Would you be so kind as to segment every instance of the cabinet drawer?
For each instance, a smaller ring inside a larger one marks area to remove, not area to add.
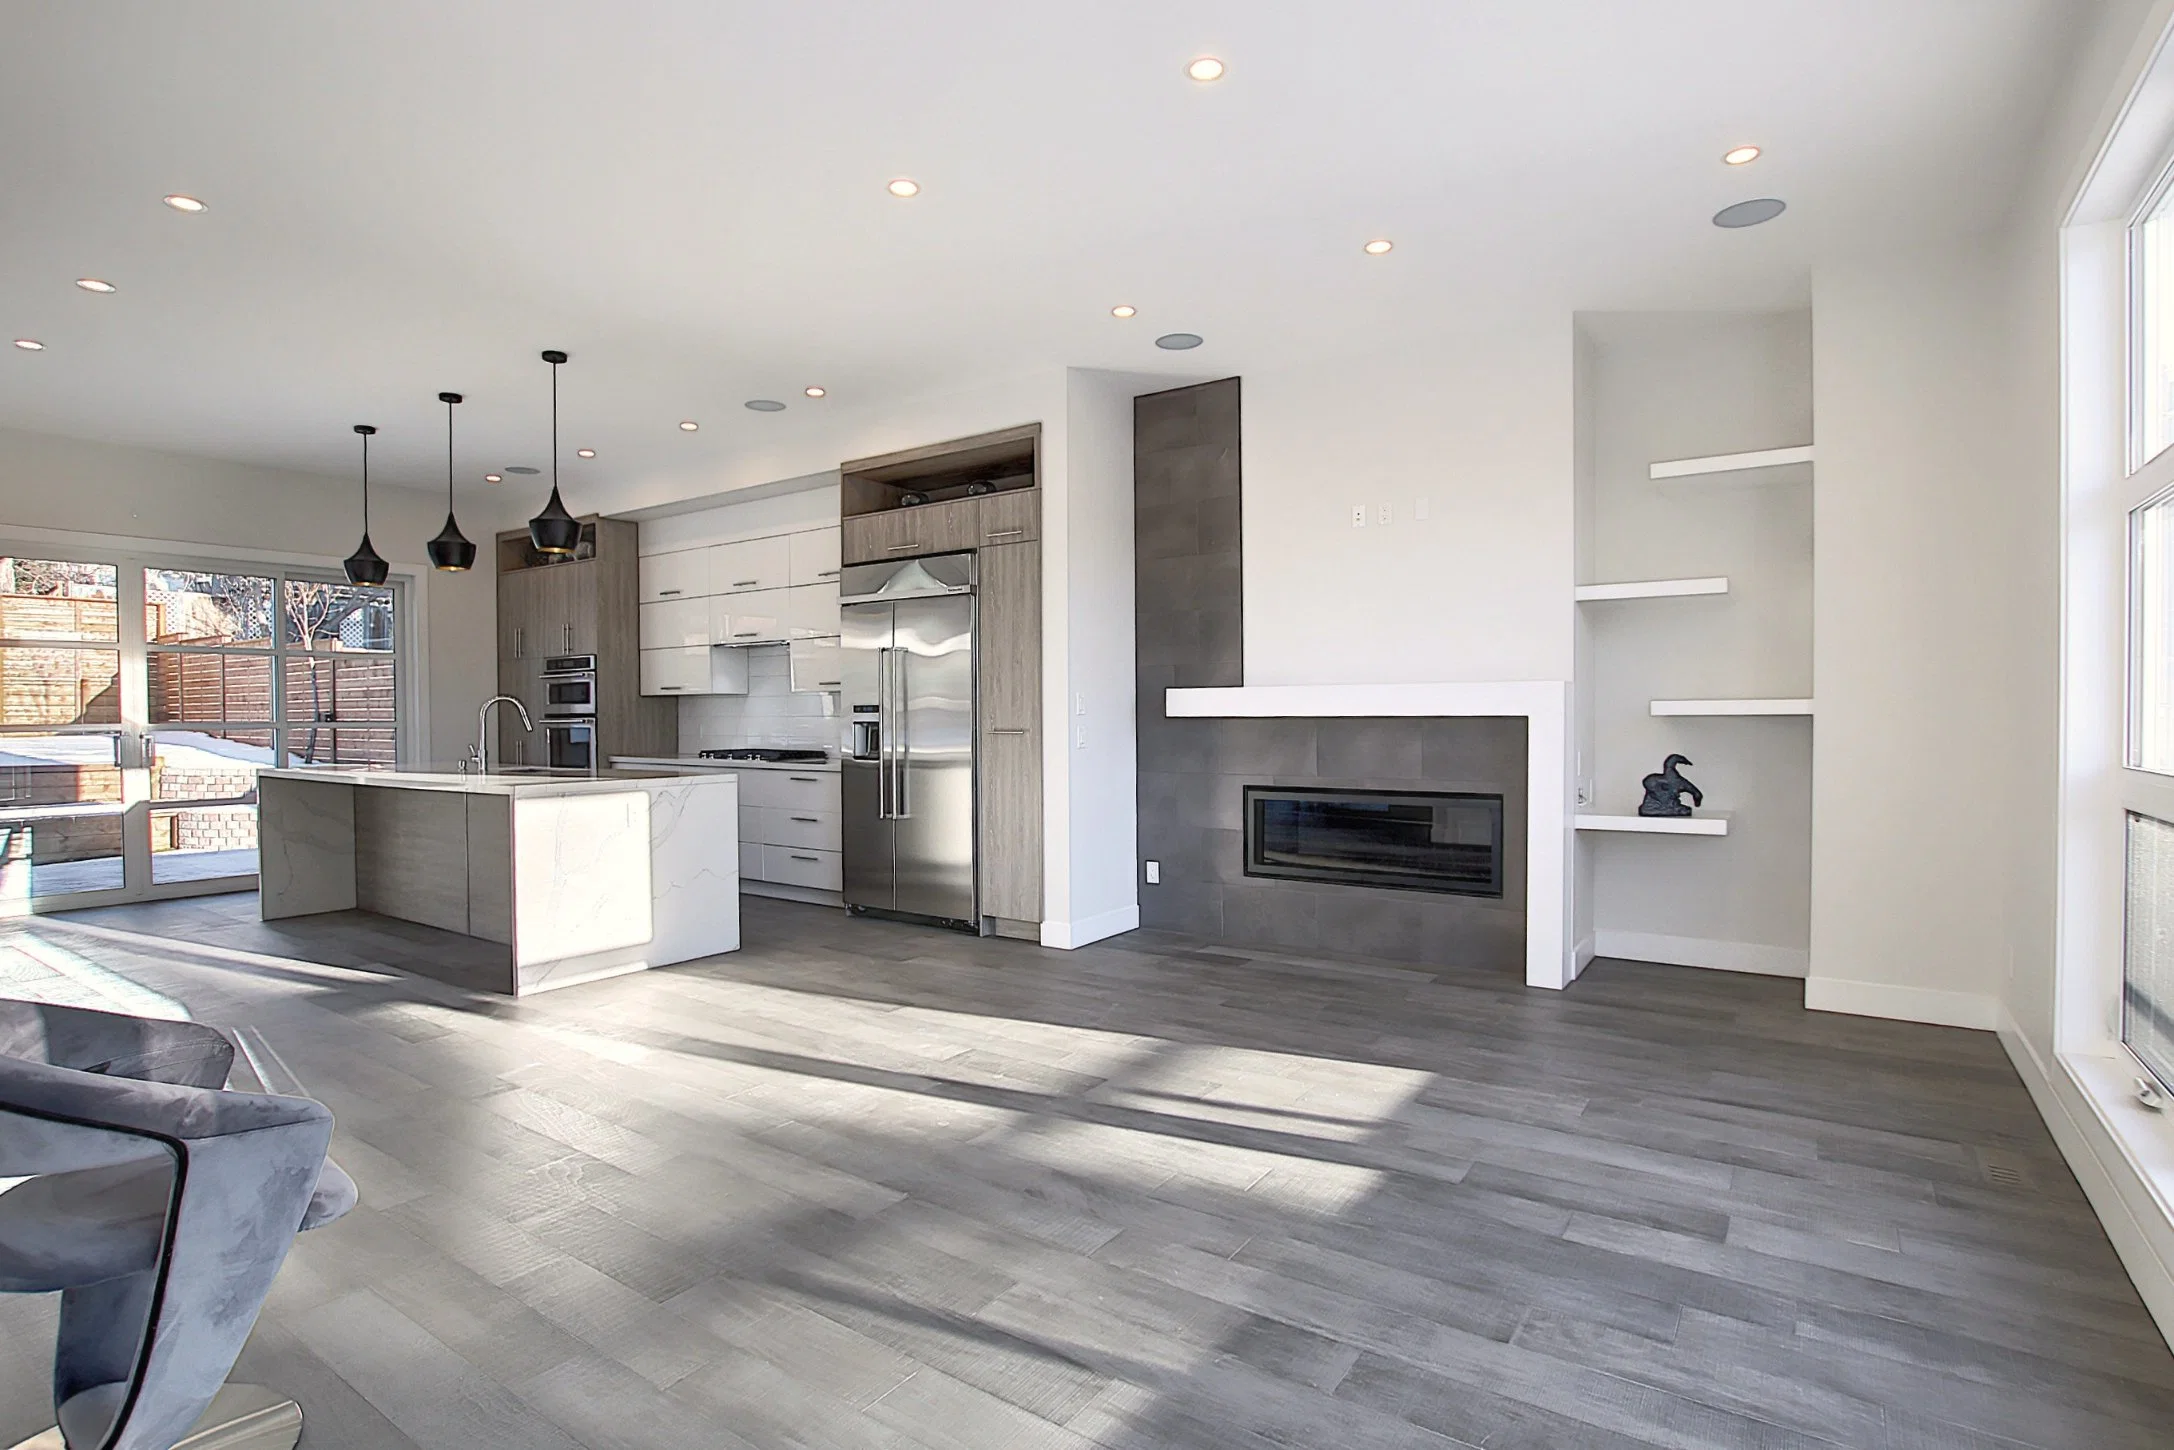
[[[782,846],[805,850],[836,852],[841,846],[840,819],[838,813],[793,809],[763,809],[760,840],[766,845]]]
[[[760,843],[743,840],[739,847],[739,878],[743,881],[768,879],[764,876],[763,859],[763,847]]]
[[[765,769],[752,769],[739,773],[740,799],[743,804],[790,811],[801,814],[836,813],[840,811],[840,776],[835,773],[802,773]]]
[[[739,839],[743,846],[750,844],[761,845],[769,840],[766,830],[765,811],[761,808],[747,803],[744,794],[738,808],[738,827]]]
[[[789,547],[787,535],[717,545],[708,550],[711,591],[718,594],[738,593],[753,590],[785,588],[790,582]]]
[[[788,639],[837,638],[841,632],[838,584],[834,583],[796,586],[784,592],[784,625]]]
[[[644,695],[662,695],[710,693],[710,649],[706,646],[640,650],[640,692]]]
[[[835,584],[839,577],[841,564],[841,541],[839,528],[832,527],[788,536],[789,582],[794,586],[826,583]]]
[[[681,551],[641,556],[638,562],[639,600],[643,603],[700,597],[711,592],[708,552],[700,548]]]
[[[721,644],[748,645],[782,641],[787,638],[786,611],[789,604],[789,589],[776,589],[744,592],[712,600],[715,607],[713,622],[716,642]]]
[[[1023,489],[986,495],[977,500],[977,545],[982,547],[1026,542],[1038,539],[1039,491]]]
[[[639,607],[640,647],[646,650],[707,646],[713,642],[713,602],[707,598],[686,598],[643,603]]]
[[[978,543],[977,498],[851,517],[842,522],[842,558],[845,563],[877,562],[973,548]]]
[[[766,844],[763,849],[764,879],[774,883],[821,890],[842,890],[842,868],[840,854],[836,851],[804,849]]]

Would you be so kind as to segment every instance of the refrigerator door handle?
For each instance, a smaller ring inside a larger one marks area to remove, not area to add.
[[[878,819],[892,819],[890,761],[893,732],[890,683],[891,651],[888,647],[879,647],[875,652],[878,718],[876,727],[877,805]]]
[[[893,684],[896,700],[894,774],[894,816],[898,819],[911,818],[911,801],[909,789],[911,740],[908,729],[909,713],[908,666],[911,652],[900,647],[894,651],[896,658],[893,674]]]

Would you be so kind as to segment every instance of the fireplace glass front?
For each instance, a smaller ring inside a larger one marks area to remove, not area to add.
[[[1245,875],[1500,898],[1503,894],[1503,799],[1501,795],[1249,786],[1244,787]]]

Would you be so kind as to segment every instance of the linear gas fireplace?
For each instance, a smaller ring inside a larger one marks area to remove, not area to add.
[[[1496,898],[1503,895],[1503,796],[1496,794],[1268,787],[1244,786],[1245,875]]]

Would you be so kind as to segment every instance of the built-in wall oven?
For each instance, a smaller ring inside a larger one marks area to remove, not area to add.
[[[596,722],[593,716],[580,717],[547,717],[540,723],[547,741],[547,763],[552,769],[594,770],[599,764],[596,746]]]
[[[597,657],[592,654],[546,657],[541,672],[542,714],[548,717],[590,717],[591,724],[598,708],[597,689]]]

